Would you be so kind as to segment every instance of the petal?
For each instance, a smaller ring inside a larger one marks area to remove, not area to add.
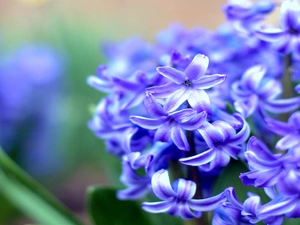
[[[112,77],[113,84],[126,91],[134,91],[140,88],[142,86],[139,84],[135,83],[131,81],[125,80],[121,78],[116,77]]]
[[[295,98],[281,99],[264,102],[263,103],[263,107],[267,110],[274,113],[284,113],[289,112],[295,110],[299,107],[300,103],[300,97],[293,97]]]
[[[190,106],[198,112],[206,111],[209,115],[211,112],[211,106],[209,97],[206,92],[200,89],[193,89],[190,94],[189,98],[187,99]]]
[[[152,183],[152,189],[155,195],[159,198],[163,200],[167,200],[171,197],[175,197],[176,195],[176,194],[172,188],[170,182],[168,172],[168,171],[163,169],[158,171],[152,176],[151,185]]]
[[[199,218],[201,215],[201,213],[196,211],[194,212],[191,211],[188,205],[189,204],[184,204],[181,208],[180,210],[181,216],[184,220],[186,220],[194,218]]]
[[[300,135],[296,133],[291,133],[284,137],[279,140],[276,144],[276,148],[280,150],[286,150],[291,148],[299,144],[300,142]]]
[[[171,130],[171,138],[175,145],[181,150],[189,151],[190,149],[190,147],[185,134],[179,126],[173,126]]]
[[[292,114],[290,118],[288,120],[288,124],[289,124],[295,128],[298,129],[300,129],[300,111],[296,111],[296,112]]]
[[[219,142],[225,141],[224,140],[224,136],[220,133],[216,127],[215,127],[210,123],[206,121],[207,122],[204,122],[202,126],[198,129],[198,131],[201,135],[205,141],[207,145],[211,148],[214,146],[214,143]]]
[[[222,150],[221,146],[220,148],[216,150],[216,154],[215,158],[211,161],[209,169],[210,170],[217,168],[223,167],[227,165],[228,165],[229,161],[230,161],[230,157],[226,152],[222,151]]]
[[[216,121],[212,123],[214,127],[219,131],[217,132],[220,132],[223,137],[223,139],[224,141],[229,139],[235,136],[236,132],[232,126],[227,123],[223,121]]]
[[[167,117],[163,117],[158,119],[152,119],[139,116],[130,116],[130,119],[132,123],[136,124],[141,127],[147,129],[156,129],[160,127],[167,122],[168,118]]]
[[[273,216],[285,215],[286,214],[292,211],[292,209],[296,206],[295,202],[296,203],[295,199],[291,198],[291,199],[286,200],[278,203],[264,206],[262,206],[260,211],[259,212],[260,217],[263,219],[263,218],[267,218]]]
[[[158,213],[165,212],[173,205],[172,200],[166,200],[168,201],[160,202],[146,202],[142,203],[142,207],[145,211],[153,213]]]
[[[287,0],[282,2],[280,10],[280,24],[281,28],[287,30],[291,28],[293,28],[297,26],[299,22],[299,18],[300,10],[299,4],[297,0]]]
[[[181,127],[186,130],[191,130],[189,131],[195,130],[201,127],[206,120],[207,118],[207,113],[204,111],[200,113],[196,115],[196,116],[189,120],[180,124]]]
[[[172,82],[159,86],[155,86],[147,88],[145,91],[150,93],[156,98],[166,98],[170,95],[174,93],[179,87],[178,85]]]
[[[177,84],[182,84],[186,79],[185,74],[182,72],[176,69],[171,67],[166,66],[164,67],[159,67],[156,69],[158,73],[159,73],[165,77],[171,80]]]
[[[215,74],[213,75],[206,75],[201,77],[197,80],[193,81],[193,87],[199,89],[208,89],[213,87],[225,81],[226,77],[226,75],[222,74]]]
[[[192,181],[187,180],[183,179],[178,179],[177,183],[176,181],[177,187],[177,198],[183,200],[188,200],[192,198],[195,195],[196,191],[196,184]]]
[[[224,192],[220,193],[220,194],[209,198],[196,200],[194,199],[190,200],[189,203],[190,208],[196,211],[201,211],[199,212],[207,211],[211,211],[219,207],[220,205],[221,204],[225,202],[227,198],[226,199],[226,195]]]
[[[194,109],[188,108],[189,109],[184,109],[173,112],[168,115],[171,116],[175,121],[179,122],[183,122],[187,121],[191,118],[195,116],[197,113]]]
[[[286,32],[279,28],[263,28],[265,29],[255,31],[256,36],[260,39],[269,42],[276,42],[281,41],[286,38]]]
[[[167,98],[165,104],[164,103],[164,108],[167,112],[171,112],[174,111],[183,103],[189,98],[190,94],[190,90],[184,87],[183,87],[179,89],[174,93]]]
[[[184,164],[187,165],[194,166],[198,166],[206,164],[211,162],[216,157],[216,153],[215,149],[212,148],[204,152],[194,156],[185,158],[181,158],[179,161]]]
[[[245,200],[245,201],[243,205],[243,211],[240,213],[244,216],[249,216],[247,215],[255,216],[257,213],[258,209],[260,205],[260,197],[258,196],[252,196]]]
[[[223,146],[222,149],[225,152],[233,158],[237,160],[237,157],[240,152],[242,148],[243,147],[232,145],[225,145],[227,146]]]
[[[189,80],[196,80],[200,77],[204,75],[208,67],[209,61],[208,57],[207,57],[204,55],[199,54],[195,56],[193,60],[187,67],[184,72],[186,76]]]
[[[260,84],[266,72],[266,68],[264,66],[260,65],[256,65],[246,70],[241,79],[240,84],[244,89],[249,90],[256,91]]]
[[[88,85],[89,85],[94,88],[100,91],[105,92],[110,92],[111,90],[111,84],[107,81],[102,80],[98,77],[94,76],[89,76],[87,79],[87,81]]]
[[[282,87],[281,83],[277,80],[272,79],[267,81],[257,90],[257,93],[261,99],[273,99],[279,96],[282,92]]]
[[[247,140],[249,136],[250,132],[250,128],[248,124],[240,115],[236,114],[234,114],[234,116],[237,120],[241,121],[242,125],[242,127],[240,131],[230,139],[230,143],[233,144],[241,144]]]
[[[284,136],[292,132],[292,127],[287,123],[275,120],[271,118],[266,118],[265,121],[268,128],[273,132],[281,136]]]
[[[171,126],[169,122],[159,127],[155,134],[154,139],[155,141],[168,142],[170,141],[171,130]]]
[[[299,94],[300,94],[300,84],[299,84],[295,87],[295,91]]]
[[[148,113],[153,117],[159,118],[168,115],[164,110],[162,106],[158,103],[151,93],[146,93],[146,96],[144,102],[145,107]]]

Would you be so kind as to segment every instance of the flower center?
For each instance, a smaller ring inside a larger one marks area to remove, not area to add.
[[[192,84],[190,80],[185,80],[183,84],[187,87],[191,86],[191,84]]]
[[[300,33],[295,29],[294,28],[290,28],[289,31],[291,34],[296,35]]]

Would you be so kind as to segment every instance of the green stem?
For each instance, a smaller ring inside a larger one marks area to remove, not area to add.
[[[202,190],[200,173],[198,169],[198,167],[192,166],[188,166],[188,179],[191,180],[196,183],[196,192],[194,197],[197,199],[202,199],[203,197]],[[186,134],[187,138],[190,148],[190,150],[186,152],[186,156],[188,157],[195,156],[196,154],[196,150],[194,136],[194,131],[186,131]],[[209,225],[208,218],[208,216],[206,212],[203,212],[201,217],[196,219],[194,219],[194,224],[197,225]],[[188,102],[186,103],[188,108],[191,108]]]
[[[0,159],[1,179],[7,182],[1,182],[0,188],[1,187],[0,191],[7,195],[10,200],[16,200],[13,195],[9,196],[10,189],[18,186],[15,190],[20,192],[25,191],[26,193],[30,192],[34,198],[38,198],[40,203],[45,205],[54,212],[66,221],[70,222],[67,224],[78,225],[82,225],[82,223],[61,203],[47,190],[41,185],[31,177],[27,174],[7,156],[0,146]],[[26,211],[23,206],[20,210]]]
[[[293,86],[291,77],[292,71],[292,56],[293,55],[289,54],[284,57],[284,75],[282,80],[283,86],[283,98],[290,98],[295,96],[295,94]]]

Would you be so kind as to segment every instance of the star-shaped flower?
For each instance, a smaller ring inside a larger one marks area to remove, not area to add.
[[[167,66],[157,68],[157,71],[172,82],[159,86],[151,87],[145,90],[152,94],[156,98],[166,98],[166,101],[164,105],[164,109],[169,112],[175,111],[181,104],[187,101],[191,107],[195,109],[199,112],[204,111],[211,112],[210,100],[207,94],[204,90],[211,88],[216,85],[222,83],[226,79],[226,75],[223,74],[205,75],[209,63],[209,59],[205,55],[197,54],[194,58],[190,64],[186,68],[184,72],[178,70],[174,68]]]

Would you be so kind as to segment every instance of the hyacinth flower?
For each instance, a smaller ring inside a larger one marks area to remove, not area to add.
[[[181,158],[180,161],[181,163],[192,166],[199,166],[199,168],[205,171],[209,171],[215,168],[222,167],[226,166],[229,162],[231,157],[237,159],[238,155],[243,148],[242,144],[243,144],[248,137],[250,132],[249,126],[239,115],[235,115],[236,119],[237,119],[242,123],[242,127],[238,133],[232,126],[227,123],[223,121],[216,121],[212,123],[206,122],[198,129],[199,132],[205,141],[209,149],[197,155],[185,158]]]
[[[159,213],[163,212],[186,219],[197,218],[201,216],[201,212],[214,210],[221,204],[227,200],[227,192],[231,189],[229,188],[218,195],[209,198],[203,199],[192,199],[195,194],[196,190],[196,184],[192,181],[187,180],[183,179],[179,179],[170,184],[169,176],[167,171],[162,169],[156,172],[152,177],[151,184],[153,193],[159,198],[164,201],[160,202],[144,202],[142,205],[143,209],[149,212],[155,213]]]
[[[122,173],[120,179],[127,187],[126,189],[118,191],[117,196],[120,199],[137,199],[143,197],[149,190],[149,188],[151,184],[151,177],[147,173],[145,176],[141,176],[136,173],[132,168],[127,160],[123,160],[122,167]]]
[[[280,28],[263,28],[257,31],[256,30],[256,35],[261,39],[268,42],[273,42],[276,44],[276,48],[281,52],[285,54],[292,53],[299,58],[300,54],[300,44],[299,40],[300,30],[300,8],[298,0],[286,0],[282,2],[280,10]]]
[[[298,184],[300,180],[299,163],[299,158],[298,154],[294,154],[292,151],[287,154],[274,154],[267,148],[263,142],[252,136],[248,143],[247,150],[245,153],[245,157],[249,166],[250,172],[247,172],[240,175],[240,177],[243,183],[248,186],[252,186],[262,188],[275,186],[280,194],[292,196],[300,194],[300,189]]]
[[[293,113],[289,119],[288,118],[288,122],[283,122],[275,120],[270,118],[266,118],[266,122],[269,129],[273,132],[283,137],[278,141],[276,145],[276,149],[283,150],[289,149],[291,148],[300,147],[300,112],[298,111],[294,113]]]
[[[260,0],[254,2],[250,0],[228,0],[228,3],[223,7],[223,11],[227,18],[233,25],[236,30],[242,35],[247,37],[246,42],[257,42],[254,37],[253,31],[260,27],[265,15],[273,11],[276,5],[273,0]]]
[[[229,20],[243,19],[247,19],[259,15],[267,14],[271,12],[272,12],[276,5],[275,5],[274,1],[270,0],[261,0],[253,2],[254,1],[248,0],[228,0],[227,4],[223,6],[223,11],[226,16]]]
[[[166,98],[166,101],[164,105],[164,109],[169,112],[176,110],[180,105],[186,101],[188,101],[189,105],[193,108],[199,112],[204,111],[211,112],[210,100],[207,94],[203,89],[208,89],[218,84],[222,83],[225,79],[226,75],[219,74],[209,75],[205,75],[209,63],[209,59],[203,55],[199,54],[194,57],[192,62],[188,65],[184,72],[183,72],[171,67],[158,67],[157,70],[163,76],[172,81],[172,82],[159,86],[151,87],[145,90],[152,94],[156,98]]]
[[[237,81],[232,84],[232,90],[231,94],[234,101],[234,105],[237,111],[239,111],[245,118],[251,115],[257,110],[265,116],[265,110],[273,113],[282,113],[289,112],[298,108],[300,103],[300,98],[298,97],[291,98],[285,99],[278,99],[282,91],[281,83],[275,79],[265,77],[266,73],[266,68],[261,65],[256,65],[246,70],[241,79]]]
[[[248,193],[248,198],[242,203],[238,200],[233,190],[227,191],[228,202],[223,203],[215,212],[213,219],[213,225],[225,225],[229,224],[233,225],[243,225],[256,224],[262,220],[265,224],[274,225],[281,225],[283,221],[285,215],[295,209],[297,201],[297,197],[284,197],[280,195],[273,196],[271,201],[261,206],[261,201],[259,196],[252,193]]]
[[[145,99],[145,107],[150,115],[156,118],[147,118],[139,116],[130,116],[130,120],[134,123],[143,128],[152,130],[156,130],[154,138],[155,141],[170,142],[171,139],[179,149],[189,151],[190,147],[185,134],[184,130],[194,130],[198,128],[203,124],[206,119],[206,112],[197,113],[197,111],[189,108],[169,113],[166,111],[150,93],[147,93]]]

